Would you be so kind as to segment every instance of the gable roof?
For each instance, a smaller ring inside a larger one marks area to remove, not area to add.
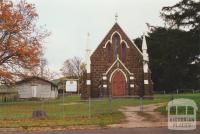
[[[112,38],[112,34],[116,32],[121,34],[125,36],[130,43],[130,45],[131,43],[133,47],[134,46],[140,55],[141,53],[141,56],[143,56],[142,52],[140,50],[135,44],[127,35],[120,26],[117,22],[116,22],[109,31],[106,35],[101,42],[92,53],[91,56],[92,56],[101,45],[106,39],[110,34]],[[107,42],[106,40],[106,42],[105,45]]]
[[[32,77],[28,77],[20,81],[16,82],[16,84],[19,84],[30,81],[34,79],[35,79],[46,82],[54,86],[58,86],[52,82],[40,77],[34,76],[30,76]]]

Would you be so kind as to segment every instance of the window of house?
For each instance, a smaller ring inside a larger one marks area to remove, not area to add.
[[[122,47],[121,51],[122,50],[121,54],[122,53],[121,57],[122,56],[121,58],[123,63],[125,63],[126,59],[126,45],[123,43],[121,47]]]
[[[107,49],[108,61],[110,64],[112,61],[112,53],[111,46],[110,42],[107,46]]]
[[[116,33],[113,37],[114,51],[115,59],[119,53],[120,41],[120,36],[117,34]]]

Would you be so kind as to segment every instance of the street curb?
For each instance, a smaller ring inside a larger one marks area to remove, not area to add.
[[[23,128],[25,127],[13,128],[0,128],[0,132],[13,132],[28,131],[36,131],[40,132],[45,131],[56,131],[71,130],[89,130],[102,129],[106,129],[107,127],[96,126],[92,125],[87,125],[89,126],[72,126],[66,127],[62,126],[58,127],[59,126],[55,127],[31,127]]]

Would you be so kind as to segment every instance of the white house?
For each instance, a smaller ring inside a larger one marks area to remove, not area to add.
[[[39,98],[44,99],[57,98],[58,96],[58,94],[57,85],[49,81],[39,77],[30,77],[16,83],[16,88],[18,92],[19,96],[19,98],[25,99],[32,98]]]

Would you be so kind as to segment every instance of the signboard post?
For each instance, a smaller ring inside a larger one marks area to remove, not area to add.
[[[64,117],[64,110],[65,112],[64,105],[64,101],[65,92],[66,90],[66,94],[68,92],[77,92],[77,90],[79,95],[79,88],[78,90],[79,86],[78,82],[79,84],[79,79],[67,79],[66,82],[66,88],[64,92],[64,89],[63,91],[63,119]]]

